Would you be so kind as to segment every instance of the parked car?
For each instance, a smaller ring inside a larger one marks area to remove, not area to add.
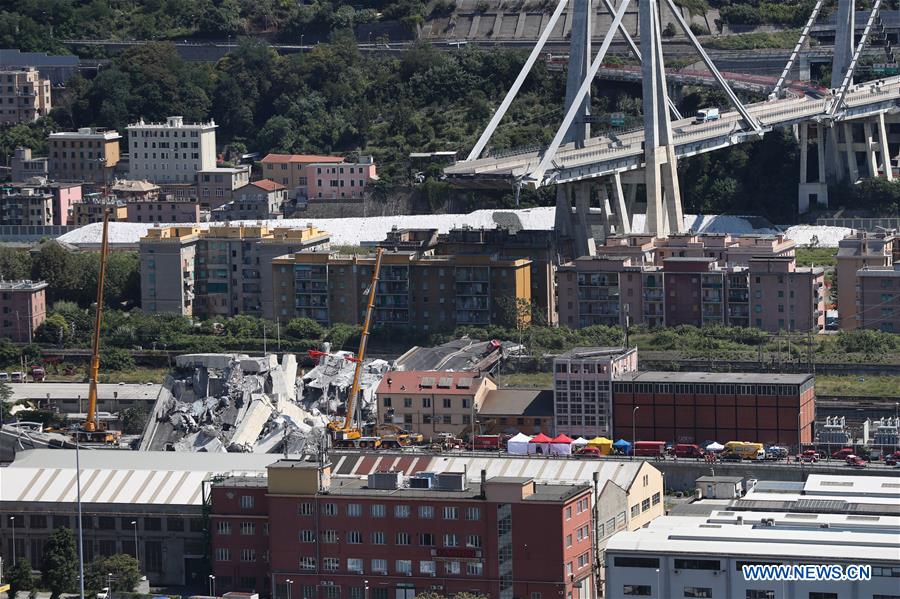
[[[850,455],[854,455],[854,451],[852,447],[844,447],[832,453],[831,456],[834,459],[844,459]]]
[[[0,372],[0,381],[9,381],[10,379],[10,374],[7,372]]]
[[[20,382],[24,382],[25,378],[25,377],[24,373],[20,371],[16,371],[11,374],[11,382],[17,383]]]
[[[817,463],[820,457],[817,451],[811,450],[806,450],[797,456],[798,461],[805,463]]]
[[[867,462],[860,457],[855,455],[851,455],[847,457],[846,461],[849,466],[859,468],[867,466]]]
[[[892,455],[886,455],[884,458],[884,462],[886,466],[896,466],[898,463],[898,459],[895,455],[891,454]]]

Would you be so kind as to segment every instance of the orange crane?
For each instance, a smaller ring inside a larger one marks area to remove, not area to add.
[[[105,430],[105,426],[99,426],[96,419],[97,389],[100,361],[100,334],[102,318],[105,279],[109,250],[108,230],[110,209],[104,209],[102,240],[96,299],[95,327],[92,340],[92,352],[90,370],[88,408],[85,421],[80,429],[75,433],[82,441],[111,443],[117,441],[118,433]]]
[[[369,438],[363,436],[359,428],[353,426],[353,418],[355,406],[358,399],[361,370],[365,355],[372,317],[383,252],[383,248],[378,248],[371,282],[368,293],[368,300],[364,323],[358,352],[355,360],[355,367],[352,385],[347,398],[346,413],[343,421],[337,420],[330,422],[328,426],[336,445],[343,446],[376,447],[380,446],[380,440],[376,437]]]

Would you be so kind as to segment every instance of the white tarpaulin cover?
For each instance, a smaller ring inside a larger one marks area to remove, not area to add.
[[[519,433],[507,441],[507,453],[515,455],[527,455],[528,453],[529,443],[531,438],[523,433]]]

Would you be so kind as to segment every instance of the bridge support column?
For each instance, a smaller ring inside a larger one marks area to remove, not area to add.
[[[596,245],[589,222],[590,202],[590,184],[586,183],[557,184],[557,191],[555,221],[556,235],[572,239],[574,258],[585,256],[592,256],[596,254]]]
[[[614,207],[614,219],[613,223],[617,234],[631,234],[630,218],[632,213],[626,206],[626,201],[620,173],[615,173],[612,178],[612,191]]]
[[[842,124],[844,132],[847,164],[850,182],[851,184],[855,184],[859,179],[859,173],[854,146],[853,127],[851,123],[846,122]]]
[[[885,117],[884,113],[880,113],[878,118],[879,136],[881,151],[882,164],[885,174],[886,179],[889,181],[894,181],[892,162],[889,147]]]
[[[586,77],[593,58],[591,51],[592,16],[593,12],[592,0],[575,0],[570,4],[571,8],[570,56],[569,54],[565,102],[564,109],[568,111],[577,95],[582,83]],[[563,143],[570,143],[575,142],[579,147],[583,147],[585,140],[590,137],[590,125],[585,118],[590,112],[591,99],[589,92],[582,101],[582,108],[563,139]]]
[[[809,124],[799,124],[800,162],[800,172],[799,193],[798,214],[807,213],[813,205],[827,207],[828,201],[828,189],[825,174],[825,136],[824,127],[820,124],[816,124],[816,140],[818,165],[817,174],[817,181],[809,182],[808,164],[809,156]]]
[[[811,81],[811,63],[809,58],[805,56],[801,56],[798,61],[798,79],[801,81]]]
[[[876,178],[878,175],[878,159],[877,152],[879,147],[874,138],[874,125],[870,120],[864,121],[864,134],[866,146],[866,159],[869,178]]]
[[[645,174],[647,202],[646,232],[660,236],[683,231],[683,222],[680,191],[678,182],[677,165],[669,116],[666,78],[662,50],[658,0],[643,0],[639,5],[644,127],[645,135]]]

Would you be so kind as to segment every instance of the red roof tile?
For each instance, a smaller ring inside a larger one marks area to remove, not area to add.
[[[260,161],[263,163],[339,163],[344,162],[344,158],[336,156],[304,155],[306,154],[269,154]]]
[[[263,180],[253,181],[250,184],[265,190],[268,191],[272,191],[286,189],[285,186],[269,179],[261,179]]]
[[[484,381],[484,377],[479,378],[478,373],[473,371],[392,371],[387,373],[378,386],[377,393],[387,394],[394,393],[449,395],[473,395]]]

